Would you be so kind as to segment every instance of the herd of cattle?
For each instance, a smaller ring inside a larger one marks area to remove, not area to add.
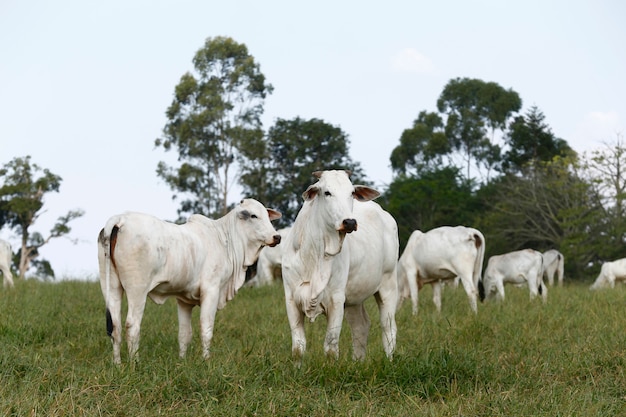
[[[217,310],[222,308],[245,282],[246,270],[256,262],[257,274],[247,285],[261,285],[271,282],[278,271],[282,274],[287,315],[292,335],[292,352],[299,364],[306,349],[304,323],[323,313],[328,318],[324,348],[325,354],[337,358],[339,351],[338,343],[344,316],[352,331],[353,359],[365,358],[370,321],[364,305],[365,300],[374,295],[378,308],[385,354],[391,358],[395,348],[397,328],[394,315],[404,299],[411,299],[413,314],[417,314],[419,290],[426,284],[432,284],[434,304],[440,312],[442,284],[460,282],[468,297],[471,309],[477,313],[477,299],[504,298],[504,284],[527,285],[532,299],[539,295],[546,301],[548,292],[543,277],[553,286],[555,274],[559,285],[563,282],[564,256],[554,249],[543,253],[528,249],[490,257],[481,278],[486,240],[480,231],[464,226],[436,228],[427,232],[414,231],[400,256],[397,224],[393,217],[372,200],[380,195],[371,187],[351,184],[349,171],[320,171],[313,174],[318,179],[303,194],[304,203],[291,228],[276,231],[270,221],[280,218],[281,214],[252,199],[245,199],[221,219],[214,220],[197,214],[190,217],[187,223],[178,225],[142,213],[125,213],[111,217],[98,235],[98,257],[101,288],[106,306],[107,331],[112,340],[114,363],[121,363],[122,324],[121,311],[124,292],[127,298],[128,309],[125,326],[129,361],[136,358],[139,346],[140,327],[147,297],[161,305],[169,296],[177,299],[179,328],[179,356],[184,357],[192,338],[191,313],[194,306],[200,306],[200,334],[203,356],[208,359]],[[614,285],[616,281],[626,280],[626,258],[604,264],[591,289]],[[12,287],[10,244],[0,240],[0,270],[4,274],[4,287]]]

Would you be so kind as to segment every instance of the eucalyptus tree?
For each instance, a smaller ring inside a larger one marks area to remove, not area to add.
[[[485,82],[479,79],[457,78],[448,82],[438,99],[437,106],[439,112],[446,114],[445,133],[453,149],[461,154],[465,162],[467,179],[471,179],[470,170],[473,161],[475,167],[485,165],[490,169],[497,166],[501,158],[500,154],[501,150],[499,145],[495,141],[495,131],[505,131],[508,121],[512,115],[520,110],[522,102],[518,94],[511,89],[507,90],[494,82]]]
[[[182,198],[178,212],[180,217],[184,214],[199,213],[211,216],[220,216],[228,212],[228,196],[238,177],[238,165],[246,164],[241,151],[242,144],[257,140],[263,136],[262,125],[260,119],[264,109],[264,100],[273,89],[260,70],[260,66],[249,53],[247,47],[228,37],[207,38],[203,47],[197,51],[193,59],[194,71],[185,73],[175,88],[173,101],[166,111],[167,121],[162,136],[155,140],[155,147],[162,147],[165,151],[176,150],[180,164],[176,167],[169,166],[163,161],[158,164],[157,173],[175,193],[174,198]]]
[[[451,152],[451,148],[444,131],[443,120],[439,114],[422,111],[414,121],[412,127],[404,130],[401,135],[398,146],[393,149],[390,157],[391,167],[393,172],[398,175],[411,175],[418,176],[423,172],[427,172],[437,168],[444,164],[444,156]]]
[[[19,276],[23,278],[31,265],[37,267],[38,271],[48,276],[54,277],[54,272],[48,261],[38,259],[39,249],[52,239],[64,236],[71,232],[69,222],[84,215],[84,211],[80,209],[70,210],[67,214],[60,216],[46,236],[38,232],[32,232],[31,228],[36,222],[42,213],[45,195],[52,192],[58,192],[63,178],[31,162],[31,156],[15,158],[0,168],[0,228],[6,227],[16,230],[22,240],[18,252],[19,256],[18,265]]]

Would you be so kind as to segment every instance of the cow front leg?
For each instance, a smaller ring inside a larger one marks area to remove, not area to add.
[[[327,316],[328,318],[326,335],[324,345],[324,351],[327,357],[330,357],[334,359],[338,359],[339,353],[339,339],[341,331],[344,312],[345,295],[341,294],[336,294],[331,297],[331,302],[327,309]]]
[[[306,338],[304,326],[304,313],[298,307],[294,300],[287,294],[286,301],[286,310],[291,331],[292,345],[292,355],[295,360],[298,367],[301,366],[303,356],[306,350]]]
[[[358,305],[345,306],[345,317],[351,329],[353,348],[353,360],[363,360],[366,355],[366,350],[369,332],[371,323],[363,304]]]
[[[200,336],[202,344],[202,354],[204,359],[208,359],[210,355],[210,346],[213,335],[215,319],[219,298],[219,288],[217,291],[207,292],[200,305]]]
[[[433,292],[433,302],[435,306],[438,313],[441,313],[442,301],[441,302],[442,297],[441,294],[442,288],[442,284],[441,279],[437,281],[433,282],[432,286]]]
[[[407,275],[410,294],[411,301],[412,305],[412,315],[418,315],[418,309],[419,287],[418,282],[420,278],[417,271],[407,271]]]
[[[186,354],[188,347],[191,342],[192,338],[192,326],[191,324],[192,310],[194,306],[186,303],[181,300],[177,300],[178,312],[179,330],[178,334],[179,348],[179,354],[180,358],[184,358]]]
[[[5,289],[8,288],[12,288],[14,287],[14,283],[12,278],[12,274],[9,267],[2,269],[3,279],[3,286]]]

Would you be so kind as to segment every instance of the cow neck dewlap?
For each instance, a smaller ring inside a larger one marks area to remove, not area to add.
[[[217,229],[220,240],[226,249],[227,257],[231,265],[231,272],[230,276],[220,289],[220,297],[218,305],[218,309],[223,308],[227,302],[233,299],[239,289],[245,281],[245,272],[244,263],[246,247],[241,237],[237,234],[236,223],[236,214],[233,210],[225,216],[215,221],[218,225]]]
[[[302,271],[303,284],[297,290],[297,297],[302,309],[307,316],[312,319],[323,312],[322,300],[324,296],[324,292],[331,278],[332,268],[335,257],[341,250],[338,239],[333,247],[339,249],[331,255],[328,254],[328,242],[333,240],[327,238],[329,231],[322,227],[316,227],[318,219],[310,218],[311,211],[303,213],[298,219],[292,230],[294,234],[294,242],[298,242],[298,253],[301,259],[301,265],[307,265]],[[336,236],[340,233],[332,231]]]

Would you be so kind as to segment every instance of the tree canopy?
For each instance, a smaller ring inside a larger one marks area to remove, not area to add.
[[[452,148],[457,151],[463,156],[466,166],[466,178],[470,180],[470,169],[474,160],[474,166],[479,167],[481,163],[489,168],[495,165],[500,159],[500,147],[492,141],[496,130],[505,130],[510,117],[521,109],[522,102],[517,92],[510,89],[506,90],[496,83],[467,78],[456,78],[448,82],[437,101],[437,107],[440,112],[447,115],[445,127],[445,133]],[[490,131],[491,137],[487,136]]]
[[[43,169],[38,165],[31,162],[31,156],[15,158],[0,168],[0,221],[0,228],[5,227],[16,230],[21,238],[21,245],[19,251],[19,263],[18,267],[19,275],[23,278],[31,265],[35,266],[42,275],[54,277],[54,272],[47,260],[37,258],[39,254],[38,250],[52,239],[67,235],[72,231],[69,225],[71,221],[82,216],[84,212],[80,209],[72,210],[59,218],[46,237],[37,232],[31,232],[30,229],[35,223],[39,217],[43,208],[45,195],[51,192],[58,192],[62,181],[61,177],[52,173],[49,169]]]
[[[243,145],[263,136],[260,119],[264,108],[264,99],[274,88],[267,83],[259,65],[249,53],[247,47],[228,37],[207,38],[203,47],[197,51],[193,59],[195,73],[185,72],[175,89],[174,98],[166,113],[168,121],[163,130],[163,137],[155,139],[155,146],[166,150],[177,149],[179,167],[172,167],[163,162],[158,163],[157,174],[175,191],[174,199],[184,196],[178,211],[179,215],[197,213],[213,216],[222,216],[228,211],[228,195],[237,178],[238,172],[237,162],[245,164],[241,149]]]

